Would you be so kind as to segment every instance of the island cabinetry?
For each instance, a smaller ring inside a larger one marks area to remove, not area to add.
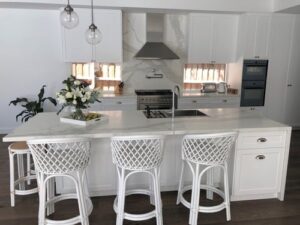
[[[285,155],[286,151],[287,133],[286,131],[273,131],[271,132],[240,132],[237,142],[235,154],[233,178],[232,196],[232,200],[246,200],[266,198],[283,198],[280,194],[282,186],[282,178],[286,176],[283,174],[285,161],[286,160]]]
[[[106,97],[102,98],[100,103],[95,103],[91,108],[91,110],[112,111],[117,110],[121,110],[125,111],[130,110],[136,110],[137,108],[137,101],[136,96],[121,96],[117,97]]]
[[[185,97],[179,98],[178,103],[178,108],[181,109],[190,109],[209,108],[224,108],[239,107],[240,103],[240,97],[238,96],[225,96],[223,97],[217,96],[215,97]]]
[[[63,60],[66,62],[91,62],[93,59],[97,62],[107,63],[111,63],[113,62],[118,63],[122,63],[122,14],[120,10],[95,9],[94,12],[94,16],[95,24],[102,33],[102,41],[95,46],[89,45],[85,39],[85,33],[91,23],[91,15],[90,9],[76,8],[75,11],[77,12],[80,19],[78,26],[72,29],[67,29],[62,26],[61,30],[62,32]]]
[[[192,13],[189,16],[189,35],[188,58],[188,63],[227,63],[236,61],[235,58],[235,44],[237,40],[238,16],[234,15],[206,14]]]

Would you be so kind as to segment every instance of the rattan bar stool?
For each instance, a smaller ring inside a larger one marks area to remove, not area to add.
[[[62,139],[54,139],[32,140],[27,142],[33,157],[35,165],[39,187],[39,225],[56,224],[61,224],[68,225],[80,223],[84,225],[88,225],[89,221],[88,217],[92,210],[93,206],[88,194],[85,178],[85,171],[90,159],[90,143],[88,139],[84,138],[64,138]],[[78,199],[79,215],[69,219],[63,220],[53,220],[46,218],[45,209],[48,209],[58,202],[67,199]],[[73,181],[75,185],[76,193],[71,193],[54,196],[47,194],[53,190],[49,190],[51,181],[57,177],[66,177]]]
[[[157,225],[163,225],[162,208],[160,189],[160,165],[162,161],[163,153],[163,136],[119,136],[117,137],[113,137],[111,141],[112,154],[113,162],[116,166],[118,174],[118,194],[114,203],[114,209],[117,214],[117,218],[116,225],[122,225],[124,219],[135,221],[141,221],[156,217]],[[155,210],[142,214],[132,214],[125,212],[124,213],[125,197],[132,194],[143,194],[151,196],[154,196]],[[126,183],[129,177],[138,173],[145,173],[151,176],[153,191],[152,193],[151,187],[149,189],[135,189],[126,191]]]
[[[182,167],[178,191],[177,204],[181,203],[185,206],[190,209],[189,224],[193,225],[197,225],[198,212],[211,213],[220,211],[226,208],[226,213],[227,221],[231,220],[230,205],[229,186],[228,181],[227,162],[231,148],[232,149],[236,139],[237,133],[233,132],[226,132],[228,133],[209,134],[189,135],[183,136],[182,147]],[[203,206],[199,205],[200,195],[200,189],[203,189],[207,191],[207,196],[210,197],[214,192],[225,200],[221,204],[214,206]],[[221,190],[213,186],[213,182],[211,177],[213,169],[218,167],[221,168],[224,174],[224,191]],[[191,170],[193,178],[192,185],[184,186],[183,176],[186,163]],[[192,190],[191,202],[188,202],[183,195],[187,190]],[[208,180],[207,184],[202,184],[201,179],[206,172],[208,176]],[[201,170],[200,168],[205,167]]]
[[[32,169],[31,168],[31,156],[30,151],[26,143],[27,142],[17,142],[9,145],[8,150],[9,154],[10,168],[10,189],[11,207],[15,207],[15,195],[26,195],[33,194],[38,192],[38,188],[37,187],[28,189],[26,191],[25,182],[29,185],[31,184],[31,180],[36,179],[36,177],[33,173]],[[15,181],[15,172],[14,157],[17,156],[18,177]],[[24,160],[24,156],[26,156],[27,165],[26,166],[26,170],[25,172]],[[17,186],[20,188],[16,189],[16,187]]]

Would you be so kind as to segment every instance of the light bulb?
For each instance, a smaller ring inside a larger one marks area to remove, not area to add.
[[[64,10],[64,11],[61,12],[60,17],[61,23],[65,28],[70,29],[71,29],[77,26],[79,22],[79,18],[77,14],[70,5],[67,5]]]
[[[89,44],[94,45],[95,45],[99,44],[102,40],[102,34],[98,28],[93,24],[91,24],[85,34],[86,40]]]

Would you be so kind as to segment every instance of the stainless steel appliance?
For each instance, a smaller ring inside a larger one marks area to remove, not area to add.
[[[137,110],[143,110],[148,109],[152,110],[159,109],[172,109],[172,91],[168,89],[164,89],[160,90],[135,90],[135,92],[137,96]],[[175,102],[175,108],[177,108],[177,96],[174,97],[176,97]]]
[[[265,98],[266,81],[267,77],[268,65],[268,60],[244,60],[243,71],[242,81],[241,100],[241,106],[264,106]]]
[[[202,86],[201,92],[204,93],[212,93],[217,92],[217,84],[215,83],[209,82],[211,83],[203,83]]]
[[[172,111],[168,110],[149,110],[149,109],[143,111],[144,115],[149,119],[154,118],[171,118],[172,116]],[[198,110],[191,109],[193,110],[175,110],[174,113],[174,117],[200,117],[207,116],[206,114]]]

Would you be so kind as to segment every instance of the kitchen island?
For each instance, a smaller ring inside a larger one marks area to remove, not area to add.
[[[88,179],[90,191],[93,196],[116,194],[117,175],[112,161],[110,147],[110,137],[117,135],[129,135],[158,134],[165,135],[164,157],[161,169],[161,189],[164,191],[177,189],[181,164],[181,140],[183,135],[189,133],[200,133],[221,132],[233,130],[239,132],[237,142],[230,158],[229,167],[229,175],[232,200],[242,200],[272,198],[284,199],[286,177],[291,131],[291,127],[268,119],[262,116],[256,111],[237,108],[220,109],[200,109],[208,116],[202,117],[192,117],[147,119],[142,111],[107,111],[102,113],[109,116],[108,121],[101,122],[85,127],[61,123],[58,116],[54,113],[41,113],[36,116],[3,138],[5,142],[21,141],[42,138],[83,137],[92,138],[92,153],[91,162],[88,169]],[[136,176],[128,181],[128,187],[146,187],[148,179]],[[68,192],[71,185],[67,180],[57,180],[57,192]],[[216,171],[215,181],[218,186],[218,171]],[[191,180],[188,175],[187,182]]]

